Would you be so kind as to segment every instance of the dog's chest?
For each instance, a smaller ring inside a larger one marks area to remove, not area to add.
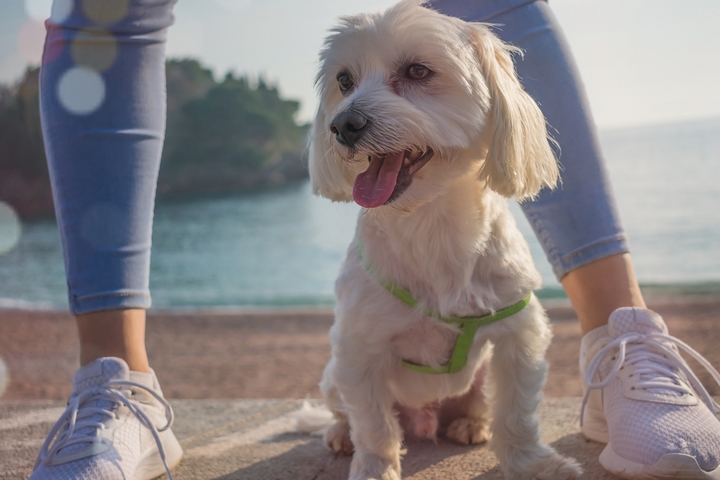
[[[435,364],[442,365],[448,362],[452,354],[458,334],[458,330],[449,325],[434,319],[428,318],[420,321],[401,332],[396,333],[391,339],[390,345],[393,355],[403,360],[420,365],[426,365]]]

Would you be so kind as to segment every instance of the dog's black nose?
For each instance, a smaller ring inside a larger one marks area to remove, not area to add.
[[[349,147],[353,146],[362,136],[368,123],[367,118],[357,112],[352,110],[348,110],[340,113],[333,120],[330,126],[330,130],[334,134],[337,141],[342,144]]]

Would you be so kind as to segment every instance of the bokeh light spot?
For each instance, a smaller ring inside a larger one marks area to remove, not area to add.
[[[3,395],[9,382],[9,371],[5,363],[0,356],[0,398]]]
[[[65,50],[65,46],[66,46],[64,38],[58,38],[58,35],[52,35],[44,45],[43,56],[42,60],[43,64],[47,64],[57,59]]]
[[[122,247],[127,237],[128,222],[126,216],[119,207],[110,203],[99,203],[89,208],[83,216],[81,224],[81,233],[84,240],[90,245],[97,250],[104,250]]]
[[[128,11],[128,0],[82,0],[82,8],[87,18],[96,23],[106,25],[118,22],[126,16]]]
[[[65,21],[69,17],[72,12],[73,6],[73,0],[54,0],[52,3],[51,15],[50,18],[54,23],[59,24]]]
[[[49,18],[51,13],[52,6],[53,0],[24,0],[24,4],[26,12],[31,19],[43,21]]]
[[[11,206],[4,202],[0,201],[0,255],[8,252],[16,246],[21,236],[21,223],[19,217]]]
[[[81,67],[76,67],[70,69],[63,74],[59,81],[57,91],[60,102],[69,112],[80,115],[89,114],[98,109],[104,100],[106,91],[104,81],[100,75],[95,71]]]
[[[95,71],[100,72],[107,70],[115,61],[117,54],[117,43],[113,35],[108,32],[93,30],[84,30],[79,32],[72,41],[71,48],[71,54],[73,59],[78,66],[85,67]]]
[[[37,20],[32,20],[25,23],[21,28],[17,38],[18,48],[28,63],[39,65],[41,60],[45,35],[45,28],[42,22]]]

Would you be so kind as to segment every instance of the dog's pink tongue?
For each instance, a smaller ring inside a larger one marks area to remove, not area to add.
[[[356,203],[365,208],[374,208],[383,205],[391,196],[397,181],[397,177],[402,165],[405,151],[401,151],[384,157],[373,157],[367,170],[356,177],[353,190],[353,197]]]

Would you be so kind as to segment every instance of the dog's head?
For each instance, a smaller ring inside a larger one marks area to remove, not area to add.
[[[391,205],[408,210],[433,198],[459,176],[474,168],[480,181],[504,196],[521,199],[534,196],[544,186],[554,187],[558,177],[558,168],[549,144],[544,118],[536,104],[522,88],[515,74],[512,55],[518,50],[501,42],[485,25],[469,23],[443,15],[422,6],[422,0],[405,0],[383,13],[344,17],[326,39],[317,80],[320,104],[311,135],[310,170],[314,192],[334,200],[356,202],[367,208]]]

